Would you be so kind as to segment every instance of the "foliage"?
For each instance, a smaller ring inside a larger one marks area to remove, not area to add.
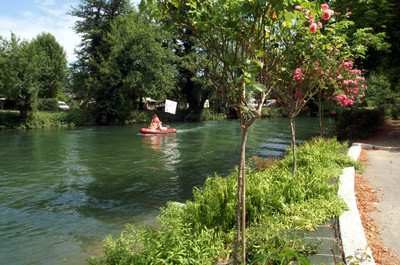
[[[360,109],[342,110],[337,112],[334,116],[335,120],[336,132],[338,139],[344,139],[348,140],[353,139],[366,139],[374,136],[384,121],[382,111],[376,109],[372,109],[358,108]]]
[[[284,107],[280,106],[279,107],[267,108],[263,108],[261,113],[261,117],[263,118],[278,117],[284,117],[285,115],[285,111]]]
[[[203,109],[200,114],[195,111],[189,111],[188,114],[185,115],[184,120],[187,121],[198,121],[217,120],[223,120],[227,119],[227,115],[224,113],[218,113],[215,111],[211,109]]]
[[[98,88],[95,90],[96,108],[98,115],[106,117],[105,121],[125,120],[130,111],[138,108],[138,99],[148,95],[161,100],[165,100],[166,95],[174,86],[174,71],[172,67],[172,54],[171,49],[167,44],[170,38],[170,34],[154,23],[149,19],[137,13],[131,13],[117,18],[111,25],[110,33],[103,40],[110,48],[109,53],[104,55],[99,61],[98,68],[100,72]]]
[[[20,123],[19,114],[17,111],[4,111],[0,110],[0,130],[4,130],[9,129],[16,128],[18,123]]]
[[[75,23],[74,28],[75,32],[80,35],[82,39],[80,45],[79,49],[76,50],[77,60],[72,66],[72,78],[71,76],[72,85],[71,90],[77,95],[84,100],[84,104],[94,100],[101,84],[100,78],[104,73],[100,72],[100,61],[107,58],[110,52],[111,46],[105,42],[105,37],[111,32],[111,25],[118,17],[131,12],[132,8],[130,2],[126,0],[108,1],[110,0],[82,0],[80,4],[72,9],[69,14],[78,18]],[[121,97],[121,94],[117,94],[116,97]],[[106,104],[105,101],[100,104]]]
[[[289,228],[311,229],[331,217],[339,216],[346,207],[344,202],[336,195],[338,184],[332,180],[338,178],[344,166],[359,165],[345,154],[347,144],[341,144],[335,140],[314,139],[298,147],[299,167],[303,169],[294,179],[291,174],[292,157],[288,148],[289,155],[265,171],[257,171],[247,168],[248,174],[246,209],[249,236],[248,259],[251,264],[268,261],[272,264],[281,264],[285,261],[297,259],[304,264],[308,264],[304,256],[316,250],[313,246],[303,244],[298,240],[279,232]],[[203,187],[194,191],[194,199],[186,202],[186,206],[175,203],[169,203],[158,220],[160,228],[130,226],[117,238],[107,238],[103,255],[100,259],[91,258],[91,264],[209,264],[216,260],[229,258],[232,254],[232,247],[235,240],[235,221],[237,197],[235,191],[237,171],[224,178],[216,175],[207,179]]]
[[[38,80],[39,89],[38,96],[40,98],[57,98],[63,94],[63,89],[66,87],[68,75],[69,75],[67,65],[66,53],[61,45],[56,40],[54,36],[49,33],[41,33],[34,38],[31,42],[39,56],[41,62],[39,71]]]
[[[46,98],[42,99],[39,99],[38,101],[38,105],[37,107],[39,111],[54,111],[58,110],[58,100],[55,98]]]
[[[333,4],[337,10],[351,15],[354,24],[348,28],[346,33],[353,42],[359,42],[360,35],[356,33],[362,29],[366,29],[375,34],[366,38],[361,37],[365,46],[369,47],[365,60],[360,60],[362,67],[370,73],[383,70],[389,71],[391,83],[397,83],[399,79],[398,70],[399,64],[398,60],[400,51],[399,46],[399,28],[397,22],[400,16],[399,9],[399,2],[391,0],[372,0],[366,1],[358,0],[352,1],[336,0]]]
[[[0,84],[0,94],[10,100],[14,100],[20,112],[20,117],[22,120],[27,119],[30,112],[36,110],[38,106],[38,97],[57,97],[61,90],[65,85],[67,76],[66,55],[62,48],[51,34],[44,33],[39,35],[31,41],[21,41],[16,35],[12,34],[10,40],[2,38],[0,40],[0,75],[1,79]]]
[[[324,215],[331,211],[332,216],[340,213],[340,208],[343,204],[335,195],[336,185],[329,185],[329,181],[334,178],[338,178],[344,165],[353,164],[343,151],[347,147],[333,140],[314,140],[299,147],[297,151],[299,158],[298,165],[300,169],[296,178],[292,178],[290,168],[292,164],[291,152],[288,148],[288,155],[274,166],[262,172],[254,172],[250,169],[247,187],[247,193],[252,195],[247,198],[248,202],[246,206],[248,223],[255,222],[261,218],[263,214],[275,216],[285,219],[284,223],[305,228],[309,228],[323,221]],[[227,230],[233,227],[234,223],[233,215],[235,202],[234,189],[236,185],[234,180],[235,174],[231,174],[226,178],[216,177],[207,179],[203,188],[194,191],[194,202],[188,201],[187,206],[188,220],[201,220],[201,224],[213,228],[218,228],[222,230]],[[303,219],[305,214],[312,214],[306,211],[302,212],[301,207],[309,207],[319,203],[327,207],[320,207],[321,212],[313,214],[313,220],[307,220],[303,223],[293,219],[294,211],[299,213]],[[329,205],[337,203],[337,208]]]
[[[209,264],[221,255],[227,255],[227,251],[225,248],[225,234],[206,228],[200,231],[194,231],[190,226],[182,217],[184,210],[181,206],[175,203],[169,203],[167,208],[162,209],[162,214],[158,219],[160,226],[157,230],[152,227],[144,226],[139,228],[129,225],[125,231],[114,241],[111,236],[107,238],[104,248],[104,257],[98,260],[92,257],[90,263],[95,264],[180,264]]]
[[[192,36],[193,34],[190,29],[184,29],[181,34],[175,30],[174,30],[176,37],[174,37],[176,43],[175,48],[175,53],[178,73],[177,84],[180,89],[177,91],[179,95],[173,95],[175,96],[188,104],[189,111],[191,115],[191,119],[195,120],[199,118],[204,108],[205,101],[212,96],[212,87],[209,81],[202,76],[203,69],[202,66],[206,65],[208,55],[201,46],[198,40]]]
[[[368,102],[368,106],[384,110],[387,118],[394,118],[398,117],[399,107],[397,100],[400,90],[399,60],[400,56],[399,35],[400,29],[397,22],[400,17],[400,2],[392,0],[375,0],[363,1],[359,0],[351,1],[337,0],[334,4],[338,10],[352,13],[351,17],[354,22],[352,26],[348,28],[347,34],[349,38],[356,40],[361,39],[368,48],[365,57],[361,60],[357,60],[357,64],[361,66],[365,70],[369,89],[366,94],[366,99]],[[377,36],[372,38],[359,37],[361,36],[355,33],[357,29],[367,28]]]
[[[291,262],[296,261],[300,264],[311,264],[309,260],[305,256],[316,252],[316,246],[309,244],[304,244],[301,239],[296,236],[289,233],[283,233],[279,234],[264,227],[260,227],[260,225],[256,225],[249,230],[251,241],[249,244],[251,249],[249,251],[252,256],[248,259],[251,260],[250,264],[264,265],[275,264],[291,264]]]
[[[368,78],[368,88],[365,99],[368,107],[372,108],[376,108],[383,113],[385,117],[389,119],[392,118],[396,119],[400,117],[400,102],[399,91],[400,87],[393,89],[389,78],[387,74],[384,73],[372,72]]]
[[[51,127],[67,127],[79,125],[94,125],[94,120],[90,113],[86,110],[72,110],[70,111],[58,111],[54,112],[44,111],[40,111],[32,113],[28,119],[21,120],[18,113],[10,111],[5,112],[0,112],[0,129],[35,129]]]
[[[38,79],[40,66],[40,57],[32,45],[26,41],[21,41],[16,35],[12,34],[10,40],[2,38],[0,40],[0,54],[1,58],[0,63],[0,75],[1,79],[0,86],[0,93],[5,97],[16,101],[16,105],[20,112],[20,118],[24,120],[28,117],[28,113],[33,110],[36,109],[39,89]]]

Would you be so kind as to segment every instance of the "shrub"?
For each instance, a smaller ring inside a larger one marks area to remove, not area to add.
[[[19,124],[20,123],[19,112],[17,111],[0,111],[0,130],[16,128]]]
[[[380,110],[374,109],[366,109],[360,108],[358,109],[339,112],[335,115],[335,122],[336,128],[337,138],[341,140],[360,139],[364,139],[369,138],[375,135],[378,131],[379,127],[383,124],[384,120],[384,116]]]
[[[57,111],[58,109],[58,103],[57,99],[53,98],[49,98],[51,99],[39,99],[38,102],[38,107],[37,107],[39,111]]]

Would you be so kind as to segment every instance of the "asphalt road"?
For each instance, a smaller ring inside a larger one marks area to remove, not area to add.
[[[376,192],[381,201],[377,206],[378,210],[370,213],[370,216],[376,221],[381,232],[382,239],[385,246],[392,249],[396,254],[400,255],[400,172],[400,151],[386,150],[367,150],[367,156],[369,160],[367,164],[366,170],[363,174],[369,181],[371,188],[375,189]]]

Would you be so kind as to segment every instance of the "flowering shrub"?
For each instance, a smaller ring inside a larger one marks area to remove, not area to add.
[[[356,102],[357,98],[361,99],[365,96],[364,91],[368,87],[363,84],[366,79],[360,75],[362,74],[361,70],[353,69],[353,62],[343,59],[338,62],[338,68],[336,72],[331,74],[325,82],[328,86],[332,84],[336,87],[335,92],[333,92],[333,96],[328,98],[331,102],[335,101],[339,103],[343,106],[351,106]]]
[[[317,87],[324,88],[324,93],[331,102],[337,102],[343,106],[350,106],[354,104],[356,100],[364,97],[364,90],[368,88],[364,84],[365,78],[361,76],[361,70],[355,69],[353,67],[354,65],[352,60],[342,59],[343,55],[335,46],[332,45],[323,52],[325,53],[320,59],[320,61],[316,60],[310,71],[310,63],[303,62],[294,72],[293,82],[292,85],[297,87],[295,98],[302,99],[301,92],[302,92],[301,87],[311,81],[315,85],[312,87]],[[304,13],[307,20],[310,24],[308,30],[313,33],[322,28],[322,22],[316,22],[311,11],[300,6],[296,6],[295,9]],[[324,12],[321,17],[324,20],[328,20],[336,13],[326,4],[322,4],[320,9]],[[347,9],[347,16],[352,13]]]

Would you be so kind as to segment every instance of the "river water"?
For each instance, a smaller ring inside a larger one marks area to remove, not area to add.
[[[20,131],[0,131],[0,264],[45,264],[86,264],[86,260],[92,255],[100,255],[102,242],[108,234],[118,235],[127,223],[143,224],[153,222],[161,207],[168,201],[184,202],[192,197],[193,187],[202,185],[206,177],[216,172],[225,175],[237,165],[240,146],[240,126],[238,121],[228,121],[169,124],[178,130],[178,134],[147,136],[138,134],[140,125],[119,127],[85,127]],[[272,119],[258,120],[249,130],[247,149],[247,157],[256,156],[264,157],[281,155],[291,142],[288,119]],[[319,134],[317,119],[297,118],[296,123],[297,140],[301,141]]]

